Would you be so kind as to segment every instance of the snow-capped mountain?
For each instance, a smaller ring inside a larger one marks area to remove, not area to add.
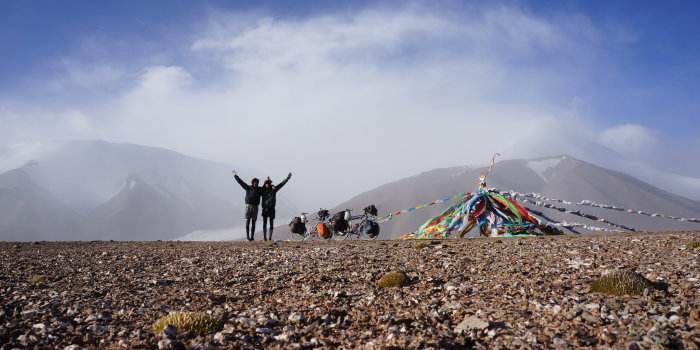
[[[506,160],[497,162],[487,179],[487,186],[505,191],[532,192],[572,202],[586,200],[654,213],[659,213],[688,218],[700,218],[700,202],[670,193],[623,173],[607,169],[567,156],[558,156],[524,160]],[[379,209],[380,215],[386,214],[417,206],[460,193],[476,191],[479,174],[486,171],[486,167],[468,167],[464,166],[432,170],[383,185],[355,197],[337,206],[333,211],[352,207],[358,214],[366,205],[375,204]],[[613,222],[642,230],[700,230],[700,224],[634,214],[601,208],[558,205],[605,218]],[[381,225],[381,237],[393,238],[414,230],[427,220],[445,209],[448,203],[399,215]],[[540,207],[533,207],[554,220],[576,222],[596,227],[613,228],[602,223]]]
[[[0,192],[0,204],[15,208],[12,220],[6,212],[0,215],[8,216],[1,225],[15,229],[1,233],[0,240],[75,239],[117,239],[124,240],[171,239],[185,236],[193,231],[234,228],[241,225],[243,209],[243,192],[230,173],[233,168],[250,175],[255,172],[239,167],[195,158],[165,149],[128,144],[118,144],[102,141],[72,141],[22,144],[0,149],[0,174],[12,174],[19,171],[26,176],[27,183],[23,187],[31,187],[48,199],[39,202],[53,203],[51,214],[41,214],[37,217],[56,215],[58,207],[78,218],[79,228],[74,230],[46,229],[23,231],[17,227],[28,227],[20,218],[30,214],[28,207],[19,205],[21,201],[31,197],[16,193]],[[289,216],[295,211],[283,196],[278,203],[278,214]],[[71,232],[82,232],[80,236]]]

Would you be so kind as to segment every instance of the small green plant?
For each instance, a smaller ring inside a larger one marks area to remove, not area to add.
[[[497,240],[493,240],[492,243],[494,244],[498,244],[503,243],[503,241],[499,239]]]
[[[409,276],[404,272],[399,270],[395,270],[388,273],[383,276],[379,281],[379,287],[383,288],[398,287],[402,287],[410,284],[411,280]]]
[[[30,245],[39,245],[39,242],[34,241],[30,243],[32,244]]]
[[[647,333],[645,329],[633,326],[629,326],[627,330],[627,332],[630,336],[635,337],[641,337],[645,335]]]
[[[212,333],[219,331],[223,328],[223,321],[220,319],[205,313],[197,312],[177,312],[161,318],[152,324],[151,329],[156,332],[161,332],[168,325],[172,325],[176,327],[179,332],[188,332],[202,335]]]
[[[35,275],[27,281],[30,283],[43,283],[47,282],[47,277],[43,275]]]
[[[640,275],[630,271],[621,270],[613,272],[602,277],[591,285],[590,291],[592,292],[608,294],[621,296],[624,295],[640,295],[647,288],[657,288],[652,282]]]
[[[412,245],[413,250],[414,249],[422,249],[428,247],[430,244],[426,242],[419,242]]]
[[[272,248],[277,247],[278,243],[274,241],[270,240],[272,241],[268,241],[268,246]]]
[[[696,248],[700,247],[700,241],[692,241],[688,243],[687,242],[687,247],[692,248]]]

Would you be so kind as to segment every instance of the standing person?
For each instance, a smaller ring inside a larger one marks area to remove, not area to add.
[[[255,178],[251,179],[251,185],[247,184],[240,179],[237,174],[237,171],[233,170],[232,173],[235,179],[246,192],[245,199],[245,205],[246,233],[248,241],[253,241],[254,239],[255,228],[258,212],[258,207],[260,203],[263,190],[259,185],[259,179]]]
[[[282,182],[275,186],[273,185],[269,175],[265,181],[264,180],[262,199],[262,208],[263,226],[264,240],[268,241],[267,230],[267,224],[268,218],[270,223],[269,230],[269,239],[272,240],[274,221],[275,216],[276,194],[288,181],[292,176],[291,171],[286,178]]]

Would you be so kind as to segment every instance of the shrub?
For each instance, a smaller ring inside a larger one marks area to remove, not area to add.
[[[47,280],[46,276],[42,275],[35,275],[30,279],[29,278],[28,282],[33,283],[43,283],[47,282]]]
[[[700,241],[693,241],[688,243],[687,242],[687,247],[692,248],[696,248],[700,247]]]
[[[621,296],[622,295],[640,295],[647,288],[656,288],[652,282],[640,275],[630,271],[620,270],[603,276],[591,285],[590,291],[593,292],[608,294]]]
[[[414,249],[422,249],[427,247],[431,244],[424,242],[419,242],[412,245],[413,250]]]
[[[161,318],[154,322],[151,328],[153,331],[158,332],[162,331],[166,326],[170,324],[176,327],[179,332],[188,332],[198,334],[207,334],[219,331],[223,328],[223,322],[222,320],[208,314],[199,312],[177,312]]]
[[[379,287],[383,288],[394,287],[402,287],[408,285],[411,281],[408,275],[402,271],[396,270],[388,273],[383,276],[379,281]]]

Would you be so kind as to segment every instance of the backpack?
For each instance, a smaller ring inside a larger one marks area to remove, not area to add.
[[[324,239],[328,239],[331,237],[332,233],[330,229],[327,224],[323,223],[319,223],[317,226],[317,231],[319,235],[320,236]]]
[[[368,221],[363,227],[364,232],[369,236],[373,238],[377,236],[379,234],[380,230],[379,224],[373,221]]]
[[[328,210],[324,209],[320,209],[318,212],[318,220],[323,221],[324,221],[329,217],[329,213]]]
[[[331,224],[334,231],[338,232],[344,232],[348,227],[348,222],[345,218],[345,211],[341,211],[343,212],[336,213],[333,217],[332,222]]]
[[[365,213],[366,213],[372,216],[377,216],[378,212],[378,211],[375,205],[371,204],[373,205],[370,205],[365,208],[364,209]]]
[[[305,226],[303,222],[300,217],[295,217],[289,222],[289,227],[292,233],[300,234],[304,234],[305,228]]]

